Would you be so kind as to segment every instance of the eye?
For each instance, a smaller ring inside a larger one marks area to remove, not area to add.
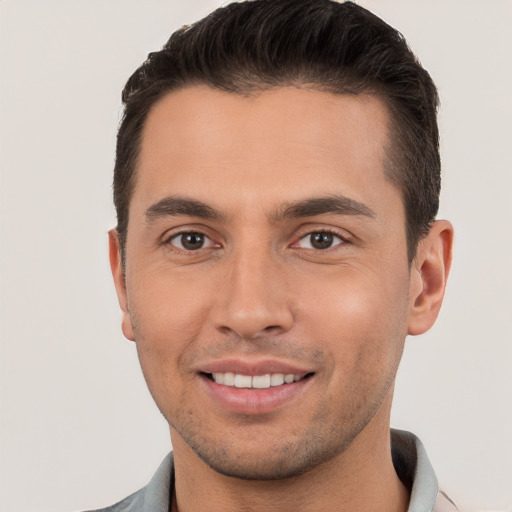
[[[341,244],[345,241],[339,236],[327,231],[318,231],[309,233],[303,237],[299,240],[298,245],[301,248],[319,250],[324,250]]]
[[[208,237],[204,234],[199,232],[183,232],[175,235],[170,238],[168,242],[174,247],[182,250],[189,251],[195,251],[200,249],[214,247],[215,243]]]

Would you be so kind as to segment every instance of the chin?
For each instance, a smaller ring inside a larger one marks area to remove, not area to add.
[[[204,454],[198,453],[197,455],[214,471],[225,476],[244,480],[263,481],[270,481],[288,479],[307,472],[317,465],[310,460],[305,460],[303,456],[300,461],[295,457],[291,457],[284,459],[282,457],[278,458],[273,454],[261,454],[257,456],[252,455],[248,456],[230,457],[221,458],[214,454]]]
[[[186,443],[207,466],[216,472],[225,476],[246,480],[267,481],[289,479],[308,472],[320,466],[327,464],[345,450],[357,433],[352,435],[336,437],[336,441],[320,436],[313,435],[287,442],[272,437],[260,438],[257,444],[241,442],[237,445],[228,435],[223,442],[211,440],[185,439]],[[267,441],[273,439],[271,443]]]

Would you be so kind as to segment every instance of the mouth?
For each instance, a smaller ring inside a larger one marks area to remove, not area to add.
[[[273,362],[252,365],[236,362],[221,362],[216,364],[212,364],[210,368],[202,368],[198,373],[207,395],[220,410],[226,412],[247,415],[254,415],[270,413],[297,404],[296,400],[305,397],[304,393],[309,389],[314,378],[316,372],[308,372],[295,367]]]
[[[262,390],[286,385],[296,383],[305,379],[311,378],[314,374],[314,372],[297,374],[291,373],[286,374],[282,373],[268,373],[260,375],[246,375],[238,373],[228,372],[215,372],[213,373],[202,373],[207,379],[217,384],[234,388]]]

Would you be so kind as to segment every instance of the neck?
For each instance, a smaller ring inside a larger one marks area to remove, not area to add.
[[[204,509],[210,512],[268,511],[277,512],[293,510],[312,512],[367,510],[378,512],[406,512],[408,507],[409,493],[396,475],[391,458],[389,420],[385,428],[379,428],[378,413],[374,418],[343,453],[303,474],[286,479],[267,481],[244,480],[220,474],[205,465],[176,432],[172,432],[175,464],[175,489],[173,499],[173,512],[191,512]]]

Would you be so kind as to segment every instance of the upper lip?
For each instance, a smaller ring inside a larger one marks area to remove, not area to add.
[[[293,364],[287,362],[269,359],[254,361],[249,361],[238,359],[225,359],[208,362],[197,367],[197,371],[203,373],[232,373],[251,376],[270,374],[290,374],[299,375],[313,373],[311,369],[306,368]]]

